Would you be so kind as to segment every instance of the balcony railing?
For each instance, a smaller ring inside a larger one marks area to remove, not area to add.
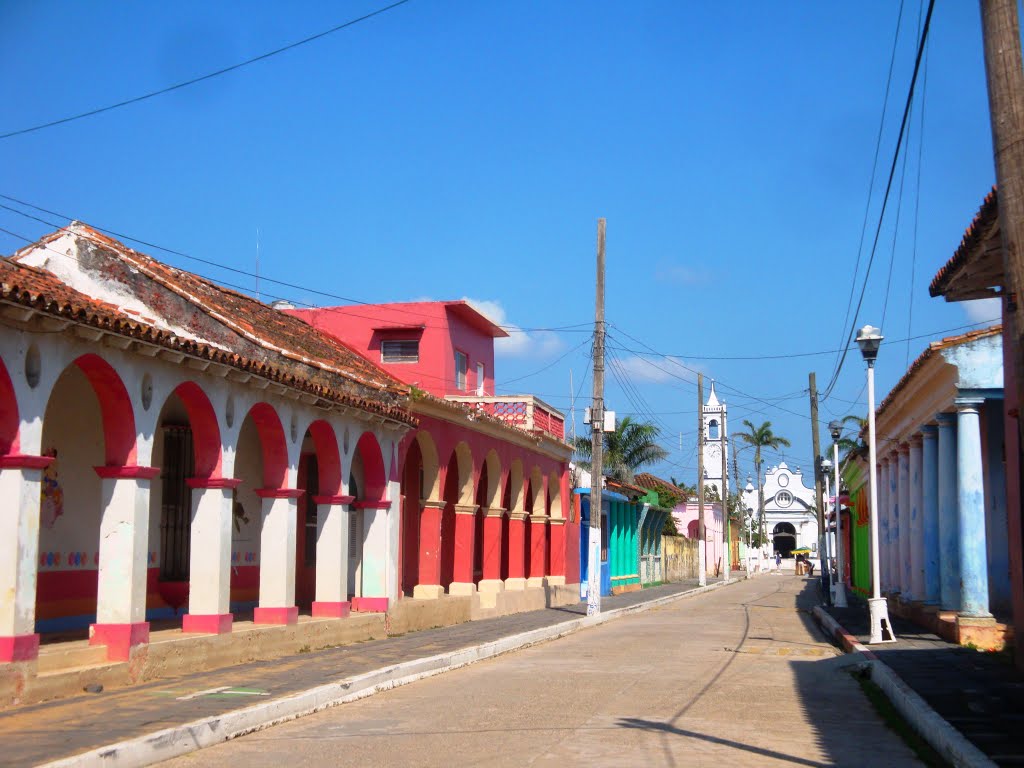
[[[510,396],[447,396],[447,400],[464,403],[508,424],[528,432],[541,432],[560,440],[565,439],[565,422],[564,415],[541,400],[531,395],[512,395]]]

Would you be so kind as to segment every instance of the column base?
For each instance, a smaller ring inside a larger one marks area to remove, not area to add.
[[[316,618],[345,618],[350,615],[351,603],[347,601],[314,601],[312,604],[312,616]]]
[[[182,632],[187,633],[216,634],[227,634],[232,631],[233,613],[204,615],[200,614],[184,614],[182,622]]]
[[[553,586],[564,586],[566,583],[564,575],[551,575],[547,577],[546,576],[548,585]]]
[[[504,581],[506,591],[522,591],[526,589],[527,579],[524,577],[510,577]]]
[[[956,620],[957,641],[959,645],[972,646],[985,651],[1000,650],[1005,646],[1006,627],[999,624],[994,617],[990,616],[975,617],[971,616],[958,616]]]
[[[847,608],[848,604],[844,582],[839,581],[834,584],[834,589],[833,606],[839,608]]]
[[[7,663],[33,661],[38,658],[39,646],[39,634],[28,634],[27,635],[0,637],[0,663]]]
[[[107,660],[112,661],[128,661],[131,653],[131,648],[149,643],[149,622],[143,622],[127,624],[91,624],[89,630],[89,645],[103,645],[107,647]]]
[[[464,582],[454,582],[450,584],[448,591],[449,595],[470,596],[476,593],[476,585],[472,582],[462,583]]]
[[[298,610],[297,606],[291,606],[287,607],[258,607],[254,609],[254,624],[261,625],[292,625],[297,624],[298,614]]]
[[[445,591],[443,587],[439,585],[418,584],[414,586],[413,595],[413,599],[438,599],[444,595]]]
[[[541,576],[535,577],[529,577],[526,581],[526,588],[544,588],[547,584],[547,577]]]
[[[484,579],[479,582],[478,589],[479,593],[499,593],[505,591],[506,585],[501,579]]]
[[[869,643],[876,644],[897,641],[888,614],[888,606],[885,598],[872,598],[868,600],[869,605],[870,625],[871,629]]]
[[[354,597],[351,603],[351,610],[358,612],[383,613],[387,611],[389,602],[387,597]]]

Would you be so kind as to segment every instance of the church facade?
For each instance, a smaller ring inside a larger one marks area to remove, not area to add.
[[[817,552],[818,529],[814,499],[814,488],[805,486],[801,469],[790,469],[784,461],[766,471],[764,481],[765,515],[765,532],[770,543],[772,556],[779,552],[784,558],[790,557],[794,549],[805,548]],[[757,490],[749,481],[743,492],[744,507],[756,510],[758,505]]]

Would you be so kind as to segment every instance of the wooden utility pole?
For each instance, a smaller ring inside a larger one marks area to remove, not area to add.
[[[1019,305],[1024,298],[1024,155],[1024,79],[1017,0],[981,0],[983,42],[997,186],[998,214],[1004,269],[1004,290],[1007,294],[1003,315],[1004,334],[1015,347],[1012,357],[1016,378],[1017,408],[1024,407],[1024,312]],[[1017,417],[1020,444],[1024,446],[1024,419]]]
[[[587,615],[598,615],[601,610],[600,583],[601,563],[602,474],[604,427],[604,345],[605,337],[604,314],[605,274],[605,218],[599,218],[597,228],[597,254],[596,277],[595,323],[593,349],[593,399],[591,415],[591,500],[588,548],[588,594]]]
[[[725,407],[723,407],[720,430],[721,446],[722,507],[724,520],[725,544],[724,578],[728,580],[731,576],[732,551],[731,542],[731,524],[728,500],[728,468]]]
[[[697,528],[698,546],[698,582],[700,586],[706,585],[706,543],[705,520],[704,479],[704,431],[703,408],[703,373],[698,373],[697,393],[698,399],[697,417],[698,421],[698,441],[697,446],[698,468],[697,490],[698,496],[698,524]]]
[[[810,409],[811,413],[812,439],[815,487],[815,498],[818,528],[818,550],[820,570],[820,577],[825,603],[829,602],[829,576],[825,551],[826,532],[825,524],[818,418],[818,398],[816,386],[816,372],[810,372],[809,377]]]

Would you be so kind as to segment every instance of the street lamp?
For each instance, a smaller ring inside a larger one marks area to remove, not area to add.
[[[842,431],[842,422],[837,420],[830,422],[829,428],[833,441],[835,493],[834,509],[836,517],[836,526],[835,543],[837,575],[835,580],[833,606],[844,608],[848,606],[845,590],[844,549],[844,542],[842,534],[839,467],[839,442]]]
[[[872,582],[872,597],[868,600],[871,629],[869,643],[894,642],[896,638],[888,615],[887,602],[880,594],[880,571],[879,564],[877,484],[875,418],[874,366],[880,344],[883,338],[878,328],[868,325],[857,331],[856,341],[867,364],[868,432],[869,461],[870,509],[870,535]]]
[[[833,548],[829,530],[828,516],[828,501],[830,494],[830,488],[832,463],[828,458],[820,457],[819,468],[824,481],[824,508],[822,516],[824,528],[820,535],[824,537],[824,555],[820,554],[822,577],[826,585],[830,603],[834,604],[834,581],[831,577],[831,566],[833,554]]]

